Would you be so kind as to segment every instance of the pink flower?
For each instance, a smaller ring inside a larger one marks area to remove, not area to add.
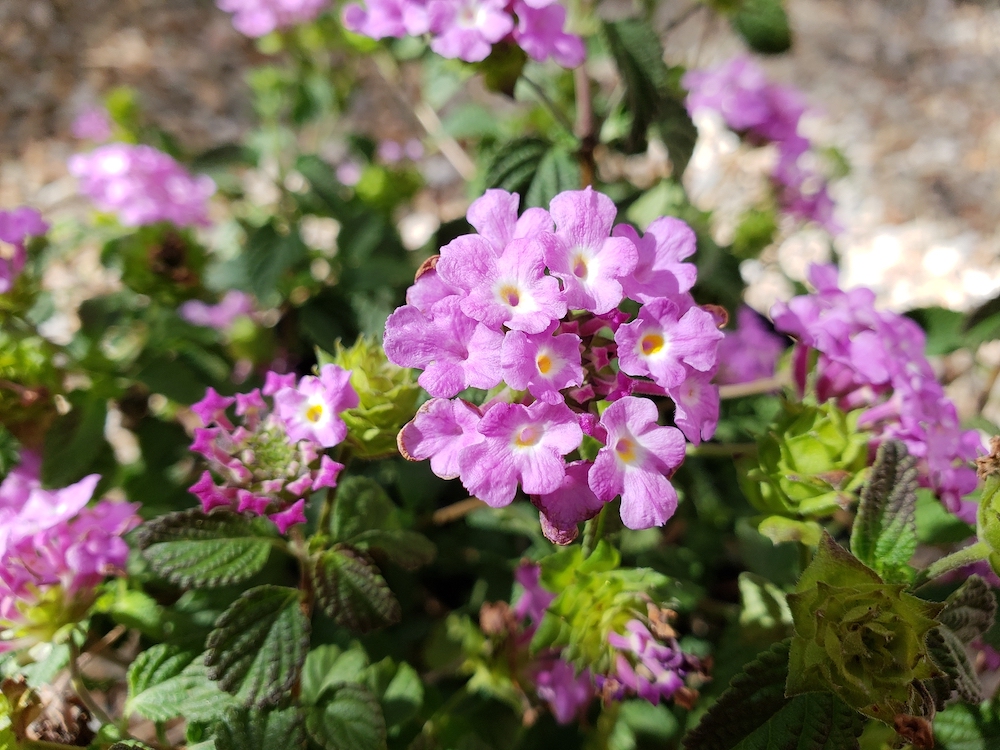
[[[199,300],[190,300],[182,304],[178,310],[179,315],[188,322],[194,325],[209,327],[219,330],[224,330],[230,327],[237,318],[251,314],[254,308],[253,301],[249,294],[235,290],[230,290],[224,296],[220,302],[214,305],[209,305]]]
[[[460,474],[460,456],[467,447],[481,442],[486,438],[477,430],[481,417],[477,409],[464,401],[434,398],[423,404],[414,417],[400,432],[398,440],[401,453],[409,460],[430,460],[431,468],[435,475],[444,479],[457,478]]]
[[[589,670],[585,669],[577,675],[573,665],[558,657],[540,661],[535,670],[535,691],[539,698],[545,701],[559,724],[568,724],[577,719],[583,710],[588,706],[595,696],[594,682]]]
[[[170,156],[149,146],[114,143],[99,147],[90,153],[73,155],[68,162],[69,172],[79,179],[81,192],[91,199],[100,210],[115,213],[124,226],[139,226],[168,221],[178,226],[207,225],[207,201],[215,191],[215,184],[209,177],[202,175],[193,177]]]
[[[493,507],[507,506],[514,498],[519,481],[526,494],[543,495],[555,491],[562,483],[566,470],[562,457],[580,446],[583,434],[576,417],[568,407],[537,402],[527,407],[519,404],[495,403],[479,422],[478,431],[485,437],[484,441],[467,447],[460,455],[460,470],[463,483],[470,493]]]
[[[0,241],[13,245],[13,250],[7,258],[0,253],[0,294],[10,291],[16,279],[23,269],[26,259],[25,243],[29,236],[40,236],[48,231],[49,225],[42,220],[41,216],[36,210],[26,207],[21,207],[10,211],[0,211]]]
[[[284,424],[291,441],[311,440],[324,447],[332,447],[343,441],[347,433],[347,428],[340,416],[341,411],[359,406],[359,398],[350,383],[350,373],[335,365],[327,364],[321,368],[319,378],[312,376],[303,377],[296,388],[284,388],[274,395],[277,414]]]
[[[589,475],[589,485],[599,499],[607,501],[621,494],[621,518],[627,528],[641,529],[664,524],[676,511],[677,495],[668,478],[685,459],[684,437],[676,428],[657,426],[657,406],[647,398],[625,397],[611,404],[602,415],[601,423],[607,434],[606,445],[600,449]]]
[[[689,291],[694,285],[697,275],[696,265],[681,262],[696,252],[696,237],[692,229],[684,222],[673,217],[660,217],[650,224],[644,236],[640,238],[636,230],[626,224],[616,226],[611,234],[617,237],[623,237],[632,241],[637,250],[637,263],[633,272],[621,278],[624,294],[631,299],[645,303],[661,297],[677,295]]]
[[[626,624],[626,636],[613,633],[608,636],[608,643],[620,651],[616,657],[614,676],[627,693],[635,694],[655,705],[662,699],[668,699],[680,688],[684,686],[684,676],[698,667],[697,660],[684,654],[672,639],[668,645],[659,642],[644,623],[634,618]]]
[[[514,21],[505,11],[506,0],[429,0],[428,13],[432,32],[431,49],[445,58],[458,58],[468,62],[478,62],[484,60],[491,52],[492,44],[498,42],[514,29]]]
[[[419,36],[431,30],[426,0],[366,0],[367,9],[358,3],[347,4],[343,12],[343,20],[345,27],[351,31],[376,39],[388,37]]]
[[[689,441],[697,446],[703,440],[709,440],[714,434],[718,423],[720,403],[718,387],[712,384],[713,373],[687,369],[687,375],[680,385],[667,389],[667,394],[675,403],[674,421]]]
[[[551,58],[559,65],[566,68],[574,68],[582,64],[586,56],[586,51],[582,38],[565,31],[566,10],[559,2],[552,1],[540,7],[536,0],[531,3],[520,0],[516,0],[513,7],[518,22],[513,34],[515,42],[534,60],[541,61]]]
[[[579,336],[572,334],[551,335],[551,331],[535,334],[526,334],[520,331],[510,331],[504,338],[501,354],[501,362],[504,380],[509,386],[518,390],[526,390],[539,400],[554,404],[565,402],[560,390],[583,383],[583,370],[581,365]]]
[[[102,107],[90,106],[81,111],[74,120],[71,127],[71,132],[74,138],[99,142],[107,141],[112,136],[112,123],[106,110]]]
[[[386,322],[384,346],[388,359],[399,366],[424,368],[417,382],[433,396],[448,398],[469,387],[488,389],[500,383],[500,356],[503,334],[477,322],[462,311],[459,297],[453,296],[440,301],[431,308],[429,317],[416,308],[408,305],[397,309]]]
[[[604,501],[598,498],[591,489],[588,483],[588,477],[592,464],[586,461],[577,461],[567,464],[565,477],[561,485],[554,491],[543,495],[533,495],[530,500],[540,511],[541,528],[546,538],[556,544],[564,545],[572,542],[578,536],[578,524],[596,515],[604,505]]]
[[[645,304],[640,310],[636,320],[621,326],[615,334],[622,371],[632,376],[650,376],[661,388],[672,388],[680,384],[686,377],[685,365],[702,372],[710,371],[716,363],[718,341],[723,338],[711,314],[695,305],[683,312],[673,300],[662,298]]]
[[[731,384],[748,382],[773,376],[777,362],[784,351],[786,339],[776,335],[766,327],[760,316],[749,307],[742,306],[737,313],[738,328],[734,331],[727,331],[724,338],[719,345],[719,374],[716,382],[723,384]]]
[[[565,191],[554,197],[550,205],[550,212],[558,228],[555,234],[544,237],[545,259],[552,274],[563,281],[567,307],[571,309],[585,309],[601,316],[617,307],[624,295],[619,279],[634,271],[638,258],[638,253],[632,241],[625,237],[609,237],[617,210],[610,198],[588,187],[582,191]]]
[[[566,313],[566,303],[555,278],[546,274],[542,246],[538,241],[530,239],[513,239],[499,257],[494,256],[487,240],[475,235],[465,235],[443,247],[436,270],[444,282],[467,292],[460,304],[464,313],[494,330],[500,330],[503,326],[528,333],[540,333]]]
[[[240,32],[251,37],[260,37],[280,28],[285,28],[313,20],[329,4],[329,0],[217,0],[217,6],[223,11],[233,13],[233,25]]]
[[[543,232],[552,232],[554,223],[548,212],[540,208],[527,208],[519,218],[517,212],[520,199],[519,195],[498,189],[489,189],[484,195],[472,202],[467,212],[467,219],[480,235],[490,243],[494,254],[499,257],[510,242],[515,239],[531,238]]]

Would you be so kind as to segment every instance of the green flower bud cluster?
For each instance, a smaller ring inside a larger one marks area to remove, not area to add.
[[[549,647],[562,648],[561,657],[580,668],[589,667],[594,674],[610,672],[616,650],[608,642],[609,634],[626,632],[626,624],[633,619],[646,620],[648,602],[655,601],[655,591],[668,583],[667,577],[650,569],[638,568],[619,568],[620,554],[607,542],[601,541],[590,556],[584,558],[582,548],[575,546],[560,551],[542,560],[541,584],[546,589],[557,594],[539,625],[531,644],[533,650]]]
[[[738,467],[742,489],[752,505],[765,514],[796,518],[817,518],[829,515],[854,500],[853,491],[863,483],[868,454],[869,434],[858,430],[857,423],[860,411],[845,413],[836,408],[832,402],[820,405],[786,402],[779,417],[757,441],[758,456],[742,460]]]
[[[385,457],[397,453],[396,438],[399,431],[415,415],[421,391],[412,370],[389,363],[382,348],[373,337],[360,337],[352,347],[344,348],[338,340],[333,357],[320,352],[320,364],[333,363],[351,372],[351,384],[359,396],[359,407],[340,413],[348,428],[348,440],[355,456],[368,459]]]
[[[980,544],[985,544],[988,550],[983,550],[982,557],[986,557],[994,571],[1000,571],[1000,436],[991,439],[989,455],[977,460],[977,472],[980,479],[984,482],[977,514],[977,534]]]
[[[788,598],[795,630],[791,645],[786,694],[790,696],[817,690],[831,690],[850,706],[869,716],[891,724],[896,714],[921,715],[926,693],[919,682],[939,675],[925,643],[927,634],[939,624],[935,619],[943,605],[930,603],[906,593],[904,584],[888,584],[825,534],[815,557]]]

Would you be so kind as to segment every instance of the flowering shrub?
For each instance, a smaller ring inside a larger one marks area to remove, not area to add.
[[[995,747],[997,741],[995,587],[1000,585],[1000,439],[988,417],[954,400],[938,375],[962,368],[993,387],[989,343],[1000,329],[996,300],[967,315],[936,308],[890,313],[867,288],[841,289],[835,265],[813,264],[799,294],[758,311],[745,305],[742,261],[769,264],[774,244],[801,227],[836,233],[831,149],[799,132],[808,95],[770,82],[749,54],[701,71],[668,66],[652,14],[607,21],[607,9],[541,0],[369,0],[340,7],[314,0],[218,0],[267,61],[248,75],[259,123],[240,141],[195,154],[155,126],[133,92],[116,88],[72,124],[78,152],[66,166],[95,215],[12,206],[0,216],[0,749],[315,750],[608,748],[860,750]],[[683,181],[704,112],[713,111],[751,147],[770,145],[776,159],[767,196],[742,214],[729,245],[720,245],[711,213],[689,203]],[[792,43],[788,19],[777,1],[699,3],[688,12],[723,16],[753,51],[780,55]],[[96,246],[102,272],[62,295],[58,277]],[[367,86],[373,77],[414,117],[397,120]],[[655,166],[655,183],[632,181],[622,164]]]

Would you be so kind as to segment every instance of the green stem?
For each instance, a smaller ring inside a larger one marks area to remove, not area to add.
[[[598,514],[598,515],[586,521],[584,528],[582,543],[583,553],[585,558],[590,556],[603,536],[608,503],[605,503]]]
[[[557,106],[537,82],[522,74],[521,78],[536,94],[541,102],[559,124],[568,132],[572,135],[574,134],[574,128],[573,124],[566,115]]]
[[[936,561],[926,568],[918,573],[914,583],[914,588],[917,588],[944,574],[961,568],[974,563],[988,559],[991,552],[989,546],[983,542],[978,542],[970,546],[963,548]]]
[[[757,447],[755,443],[704,443],[698,446],[688,444],[686,450],[686,455],[693,457],[724,457],[746,455],[755,455],[757,452]]]
[[[771,377],[744,383],[719,386],[720,399],[730,399],[753,395],[765,394],[780,390],[791,383],[787,372]]]
[[[99,705],[86,687],[78,662],[81,654],[78,646],[71,637],[69,641],[70,654],[69,667],[72,684],[78,696],[93,716],[99,720],[102,725],[118,726]]]
[[[335,503],[337,489],[335,488],[328,488],[326,496],[322,504],[317,526],[317,533],[321,535],[330,536],[330,524]],[[337,462],[343,464],[344,468],[341,472],[345,471],[351,459],[351,455],[345,445],[342,443],[335,453],[333,459]]]

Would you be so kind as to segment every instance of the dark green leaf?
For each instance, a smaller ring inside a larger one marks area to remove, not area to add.
[[[137,740],[124,740],[126,741],[117,742],[110,746],[109,750],[151,750],[150,746]]]
[[[317,602],[326,614],[338,623],[358,633],[363,633],[398,622],[401,616],[400,605],[368,555],[347,545],[338,545],[316,557],[313,571]]]
[[[934,736],[937,750],[994,750],[1000,746],[1000,703],[995,699],[976,706],[972,706],[959,703],[950,706],[934,718]]]
[[[104,434],[107,411],[106,399],[95,393],[76,391],[67,396],[73,408],[67,413],[58,417],[46,434],[41,475],[46,485],[62,487],[77,481],[87,474],[107,446]]]
[[[538,163],[537,170],[525,195],[523,207],[547,207],[555,195],[566,190],[577,190],[582,188],[579,164],[570,152],[558,147],[554,147],[547,151]]]
[[[302,701],[307,704],[318,704],[324,691],[328,687],[345,683],[361,682],[365,671],[370,663],[367,654],[358,643],[345,651],[331,643],[312,649],[308,655],[303,670],[301,684]]]
[[[20,461],[20,444],[4,425],[0,425],[0,478],[5,477],[13,467],[17,465]]]
[[[731,19],[734,28],[754,51],[765,54],[779,54],[788,50],[793,42],[788,17],[781,0],[743,0],[741,7]]]
[[[408,570],[414,570],[432,562],[436,554],[436,546],[423,535],[417,532],[406,530],[392,530],[374,529],[362,532],[349,539],[351,545],[365,551],[376,550],[396,564]]]
[[[265,224],[253,232],[248,239],[243,253],[251,289],[258,298],[265,301],[277,291],[285,272],[307,257],[307,249],[296,231],[281,236],[272,224]]]
[[[979,575],[971,575],[958,589],[949,596],[945,603],[945,607],[937,618],[943,625],[950,629],[961,642],[967,644],[986,633],[993,625],[997,608],[996,598],[990,586]]]
[[[323,705],[309,709],[307,714],[306,725],[309,734],[314,741],[327,750],[383,750],[386,746],[386,725],[378,700],[366,688],[356,684],[344,684],[331,691]]]
[[[687,735],[683,745],[689,750],[856,750],[864,722],[861,716],[831,693],[814,692],[786,698],[784,693],[788,670],[789,643],[785,641],[774,646],[745,667],[742,673],[733,678],[729,687],[703,717],[697,727]]]
[[[199,508],[159,517],[145,524],[140,531],[138,539],[143,556],[157,574],[183,587],[215,587],[233,584],[249,579],[265,565],[273,542],[268,536],[264,521],[224,511],[205,514]]]
[[[943,356],[963,347],[966,339],[963,327],[965,316],[959,312],[939,307],[929,307],[909,311],[905,314],[919,324],[926,334],[926,350],[927,355]]]
[[[135,713],[154,721],[165,721],[181,715],[191,721],[210,721],[220,716],[227,706],[233,705],[233,699],[221,691],[208,677],[206,668],[200,655],[165,644],[157,644],[139,655],[130,667],[128,674],[129,696],[125,708],[125,715]]]
[[[397,530],[401,528],[397,507],[380,484],[372,479],[360,476],[351,476],[342,480],[338,486],[330,532],[336,541],[347,541],[366,531],[373,530]]]
[[[982,686],[967,656],[964,643],[946,627],[936,627],[927,634],[928,650],[935,664],[948,676],[948,692],[955,691],[964,702],[977,703],[983,699]]]
[[[916,548],[916,506],[917,472],[914,458],[909,456],[903,442],[887,441],[880,446],[868,480],[862,489],[858,511],[851,537],[851,550],[857,558],[877,572],[890,583],[905,580],[908,563]]]
[[[211,678],[218,681],[222,689],[234,695],[245,705],[267,706],[275,704],[295,684],[308,651],[310,623],[301,609],[301,593],[296,589],[271,585],[254,587],[240,596],[219,618],[207,642],[208,650],[205,661]]]
[[[486,170],[485,183],[486,188],[498,188],[524,195],[531,185],[539,166],[539,162],[552,146],[548,141],[535,137],[527,137],[512,140],[504,144],[494,153]]]
[[[229,708],[223,719],[216,724],[215,741],[217,750],[290,750],[305,748],[307,741],[302,713],[295,707],[281,710],[262,710],[243,707],[237,708]]]

